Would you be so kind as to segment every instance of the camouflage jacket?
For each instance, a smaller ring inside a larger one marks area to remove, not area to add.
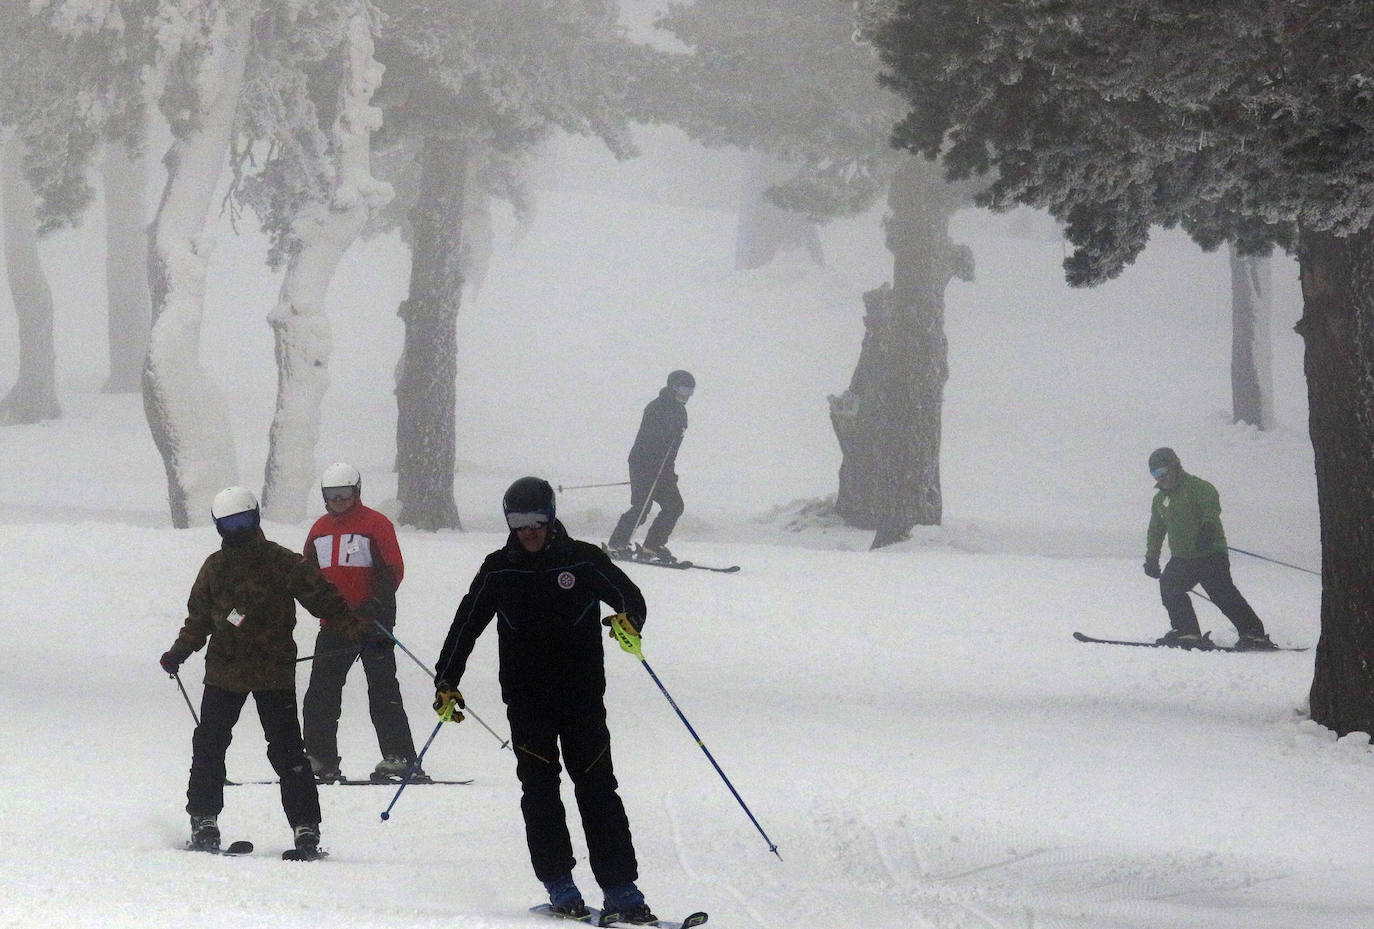
[[[264,690],[294,690],[296,647],[294,636],[296,600],[315,616],[345,626],[353,619],[344,600],[313,564],[297,553],[270,541],[260,531],[243,546],[224,545],[203,562],[188,599],[188,615],[172,649],[188,656],[209,641],[205,661],[204,683],[237,692]]]

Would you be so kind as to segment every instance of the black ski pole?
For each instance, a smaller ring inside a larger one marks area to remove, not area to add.
[[[557,485],[557,491],[561,493],[566,490],[570,490],[600,488],[624,486],[628,485],[630,481],[620,481],[620,482],[588,484],[578,485]]]
[[[401,794],[410,782],[415,773],[421,769],[422,759],[437,735],[445,720],[441,718],[415,759],[408,768],[392,800],[386,809],[380,815],[381,820],[386,821],[390,819],[390,812],[397,802]]]
[[[374,618],[373,623],[379,629],[422,669],[430,678],[432,682],[436,676],[407,648],[398,640],[390,630]],[[504,739],[469,708],[465,707],[463,712],[474,719],[500,742],[503,749],[510,749],[510,742]]]
[[[179,672],[171,674],[175,680],[197,727],[199,726],[199,720],[191,700],[179,676]]]
[[[1234,547],[1228,545],[1228,550],[1242,554],[1248,555],[1257,559],[1287,567],[1320,577],[1321,573],[1317,571],[1300,566],[1295,565],[1259,554]]]
[[[319,652],[306,656],[296,658],[295,663],[300,663],[317,659],[317,658],[330,657],[356,651],[351,648],[328,650],[323,652]]]
[[[776,844],[771,840],[702,740],[680,709],[666,688],[644,658],[639,635],[622,626],[622,620],[626,619],[623,613],[607,618],[612,632],[622,649],[636,656],[652,679],[748,817],[768,845],[769,851],[782,860]]]

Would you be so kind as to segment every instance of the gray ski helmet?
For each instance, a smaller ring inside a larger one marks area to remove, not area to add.
[[[514,481],[506,491],[503,497],[503,511],[509,527],[513,529],[537,525],[529,518],[534,514],[542,515],[546,523],[553,523],[556,514],[555,497],[552,486],[546,481],[538,477],[526,476]]]
[[[679,369],[671,372],[667,378],[667,386],[676,389],[680,387],[690,390],[694,390],[695,386],[695,380],[692,374],[688,371]]]
[[[1173,449],[1166,447],[1161,447],[1154,450],[1150,455],[1148,461],[1148,467],[1152,475],[1158,477],[1153,473],[1157,470],[1177,467],[1181,465],[1180,459]]]

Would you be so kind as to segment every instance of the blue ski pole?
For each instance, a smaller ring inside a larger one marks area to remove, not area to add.
[[[389,820],[391,810],[397,802],[401,794],[409,783],[415,773],[421,769],[422,759],[437,735],[445,720],[441,718],[419,753],[407,770],[392,800],[386,809],[380,815],[381,820],[385,821]]]
[[[722,769],[642,654],[640,637],[630,624],[625,614],[617,614],[602,621],[611,628],[612,635],[623,649],[636,657],[648,673],[750,820],[768,844],[769,850],[781,860],[777,845],[770,839]]]

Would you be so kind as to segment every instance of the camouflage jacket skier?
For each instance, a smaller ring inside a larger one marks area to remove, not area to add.
[[[297,553],[270,541],[259,530],[243,545],[226,545],[206,558],[193,585],[188,601],[188,615],[172,649],[186,656],[200,649],[209,640],[205,661],[204,683],[237,692],[261,690],[294,690],[296,646],[293,634],[296,621],[295,604],[297,600],[312,614],[345,630],[355,622],[343,598],[313,564]]]

